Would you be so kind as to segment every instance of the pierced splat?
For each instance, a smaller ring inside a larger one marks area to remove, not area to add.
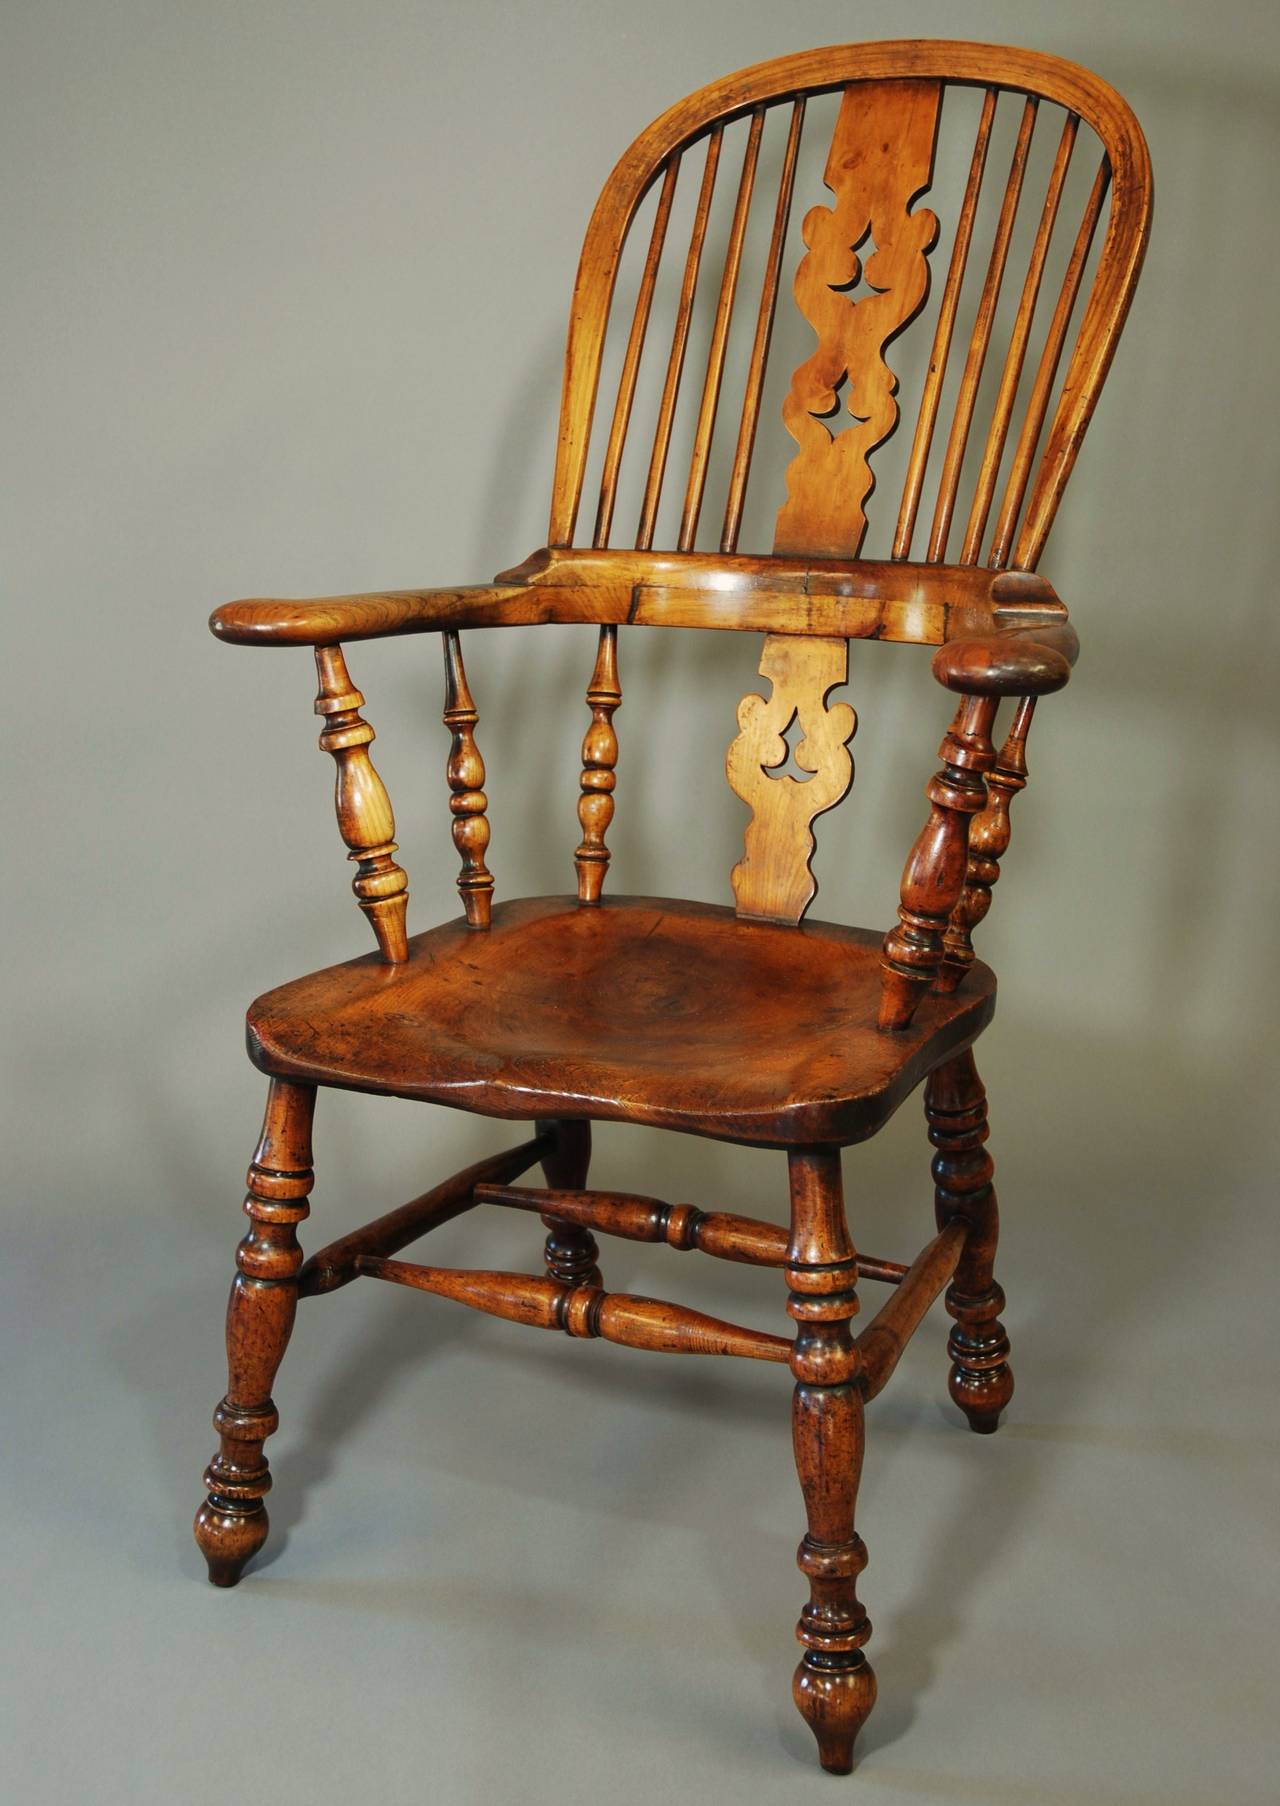
[[[746,831],[744,858],[732,871],[737,914],[794,924],[802,919],[818,888],[810,868],[815,845],[811,822],[846,796],[853,779],[853,762],[847,746],[856,728],[856,713],[847,702],[827,707],[829,692],[847,681],[848,645],[847,640],[770,634],[765,640],[758,672],[773,685],[770,699],[751,693],[738,706],[739,735],[728,748],[726,767],[730,787],[753,811]],[[781,772],[791,757],[807,778]]]
[[[874,484],[869,455],[891,435],[898,421],[897,377],[884,360],[885,347],[918,314],[928,291],[927,253],[937,239],[938,219],[929,210],[909,211],[931,180],[941,94],[938,81],[905,81],[846,89],[823,179],[836,197],[835,206],[811,208],[802,225],[807,251],[796,273],[794,291],[798,305],[819,337],[818,350],[795,371],[783,409],[784,424],[800,449],[787,470],[788,497],[777,517],[775,551],[856,557],[867,527],[863,507]],[[823,423],[838,411],[843,406],[853,423],[837,434]]]

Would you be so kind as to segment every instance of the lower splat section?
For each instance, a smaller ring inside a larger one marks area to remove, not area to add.
[[[810,866],[815,848],[812,821],[841,801],[852,784],[853,762],[847,746],[857,726],[853,708],[845,703],[828,706],[830,692],[847,681],[848,647],[846,640],[771,634],[765,640],[758,672],[773,686],[769,699],[750,694],[738,706],[739,734],[728,750],[726,767],[729,785],[753,812],[746,831],[744,856],[731,875],[738,915],[792,924],[802,919],[818,889]],[[802,736],[795,749],[795,764],[811,776],[802,781],[788,774],[772,777],[788,759],[787,732],[795,722]]]

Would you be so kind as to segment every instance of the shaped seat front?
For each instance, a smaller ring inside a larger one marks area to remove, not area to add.
[[[995,975],[979,962],[957,995],[927,997],[905,1034],[877,1033],[881,936],[864,930],[808,921],[799,929],[737,918],[731,908],[680,900],[616,897],[584,910],[572,897],[518,899],[495,906],[489,932],[473,933],[459,920],[411,938],[408,963],[390,968],[372,953],[290,983],[257,999],[248,1014],[249,1047],[256,1065],[274,1077],[424,1099],[509,1118],[582,1116],[645,1123],[757,1145],[850,1144],[874,1132],[939,1060],[970,1043],[994,1013]]]

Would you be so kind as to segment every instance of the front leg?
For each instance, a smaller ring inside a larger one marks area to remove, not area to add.
[[[262,1134],[249,1171],[245,1211],[251,1226],[238,1247],[226,1323],[228,1389],[213,1418],[221,1444],[203,1479],[210,1493],[195,1518],[194,1536],[207,1561],[210,1580],[219,1587],[235,1586],[247,1561],[262,1548],[269,1530],[264,1498],[272,1482],[262,1445],[280,1421],[270,1393],[293,1326],[298,1295],[297,1276],[302,1260],[295,1229],[309,1212],[308,1194],[313,1180],[310,1137],[315,1088],[272,1079]]]
[[[853,1525],[864,1443],[864,1400],[859,1378],[860,1359],[848,1325],[857,1310],[855,1254],[844,1215],[838,1150],[790,1153],[791,1234],[786,1275],[791,1290],[787,1310],[798,1325],[791,1363],[796,1382],[793,1403],[793,1444],[807,1515],[807,1530],[796,1559],[811,1588],[796,1631],[805,1651],[792,1683],[795,1701],[818,1743],[822,1767],[832,1773],[848,1773],[852,1767],[854,1740],[876,1701],[876,1678],[862,1651],[872,1629],[856,1592],[857,1578],[866,1564],[866,1550]]]

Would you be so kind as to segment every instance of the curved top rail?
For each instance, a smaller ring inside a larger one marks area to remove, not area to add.
[[[897,40],[823,48],[770,60],[709,84],[667,109],[624,153],[603,188],[587,229],[571,305],[549,535],[551,546],[571,546],[578,517],[607,324],[624,240],[644,196],[670,159],[705,133],[760,107],[861,83],[914,79],[1018,91],[1056,102],[1085,121],[1099,137],[1110,165],[1111,205],[1105,241],[1011,562],[1023,569],[1035,568],[1114,351],[1141,267],[1150,230],[1152,183],[1147,145],[1133,111],[1107,82],[1069,61],[1044,53],[970,42],[938,40]]]

